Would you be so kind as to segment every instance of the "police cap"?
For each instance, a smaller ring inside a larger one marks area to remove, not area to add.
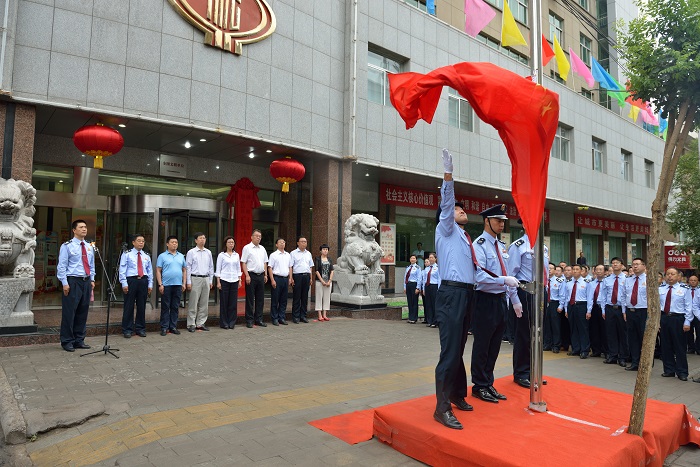
[[[499,204],[485,210],[480,213],[480,214],[484,219],[489,218],[495,218],[500,219],[507,220],[506,211],[507,208],[505,204]]]
[[[436,216],[435,220],[437,226],[438,223],[439,225],[440,215],[442,211],[441,207],[439,206],[436,212]],[[455,202],[455,206],[458,207],[462,208],[464,211],[464,206],[463,204],[459,202]]]

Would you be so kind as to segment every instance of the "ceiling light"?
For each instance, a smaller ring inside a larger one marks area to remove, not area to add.
[[[370,175],[368,171],[365,175],[367,177],[371,176]]]
[[[248,157],[251,159],[253,159],[255,156],[255,154],[251,152]]]
[[[191,194],[189,192],[185,194],[188,196]]]
[[[152,164],[148,163],[145,165],[149,166]]]
[[[206,138],[202,138],[198,141],[202,142],[206,142],[207,141]]]
[[[267,151],[266,149],[266,153],[272,153],[272,150],[268,149]]]
[[[59,180],[59,183],[63,183],[63,180]]]
[[[121,128],[125,128],[126,126],[126,125],[122,123],[122,124],[117,125]]]
[[[206,170],[202,171],[205,173],[208,173],[208,171]]]
[[[216,168],[217,170],[221,167],[217,165]]]
[[[191,143],[188,141],[186,141],[184,145],[184,147],[188,149],[191,148]]]
[[[155,160],[160,161],[160,158],[159,157]]]
[[[127,186],[124,188],[129,189],[129,187]]]
[[[81,158],[82,156],[83,158],[86,157],[85,154],[81,154]]]
[[[495,195],[495,199],[498,199],[500,197],[497,195]]]

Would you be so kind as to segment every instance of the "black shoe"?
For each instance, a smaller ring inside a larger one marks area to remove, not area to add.
[[[598,358],[596,357],[601,357],[601,353],[595,352],[597,353],[593,353],[592,352],[591,357]]]
[[[683,381],[687,381],[688,379],[687,375],[678,375],[679,380]]]
[[[267,325],[263,322],[261,321],[255,324],[258,326],[263,327],[267,327]]]
[[[672,377],[676,376],[675,373],[671,372],[669,373],[662,373],[661,377]]]
[[[545,347],[544,346],[543,351],[550,351],[553,349],[550,347]]]
[[[166,336],[167,334],[167,330],[165,329],[161,329],[160,334],[162,336]]]
[[[625,371],[638,371],[639,367],[636,365],[632,365],[630,366],[625,368]]]
[[[171,334],[180,335],[180,331],[178,329],[174,328],[169,330]]]
[[[209,331],[209,328],[203,325],[196,328],[196,329],[204,331]]]
[[[136,331],[136,335],[137,335],[141,337],[146,337],[146,332],[142,330],[138,331]]]
[[[91,347],[90,345],[86,344],[83,342],[84,343],[75,344],[73,345],[74,349],[90,349]]]
[[[625,360],[618,360],[618,364],[622,367],[626,367],[627,363]]]
[[[63,351],[64,350],[68,352],[75,352],[75,348],[71,345],[67,345],[63,346],[62,344]]]
[[[468,403],[462,398],[463,399],[450,399],[450,402],[454,405],[460,410],[465,411],[473,411],[473,406]]]
[[[432,324],[428,327],[433,328],[437,328],[437,325],[436,324]]]
[[[452,429],[456,429],[460,430],[463,429],[462,424],[458,421],[454,415],[451,410],[442,413],[435,411],[433,416],[435,420],[447,427]]]
[[[476,389],[472,388],[472,395],[477,398],[482,400],[482,401],[494,403],[498,403],[498,399],[497,399],[491,394],[487,388],[482,388]]]
[[[272,325],[277,326],[279,326],[279,323],[275,320],[273,320],[272,323]]]
[[[194,333],[196,330],[195,326],[188,326],[187,329],[189,332]]]
[[[514,382],[520,386],[528,389],[531,387],[531,383],[529,379],[525,378],[521,378],[519,379],[514,379]]]
[[[300,320],[301,322],[305,323],[309,323],[308,319],[305,317],[301,317]]]
[[[587,359],[589,356],[589,354],[587,353],[581,353],[580,355],[580,359]]]
[[[617,359],[611,359],[609,358],[603,361],[604,364],[617,364]]]
[[[253,324],[251,323],[246,323],[246,327],[249,328],[253,328]]]
[[[299,324],[299,319],[294,318],[293,321],[294,324]]]
[[[558,354],[560,351],[558,347],[553,347],[552,349],[552,353]]]
[[[279,320],[279,324],[282,325],[286,326],[289,324],[285,321],[287,320]]]
[[[225,325],[223,325],[219,327],[221,327],[221,328],[226,330],[229,329],[229,326]]]
[[[126,332],[123,334],[124,338],[130,338],[132,337],[132,333],[130,332]]]
[[[498,393],[496,389],[492,386],[489,386],[488,389],[492,396],[499,400],[507,400],[507,398],[505,395]]]
[[[695,354],[695,350],[693,349],[688,349],[686,353],[689,354]]]

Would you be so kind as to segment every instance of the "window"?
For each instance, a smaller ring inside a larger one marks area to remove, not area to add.
[[[549,41],[553,42],[555,35],[562,48],[564,48],[563,37],[563,19],[550,12],[549,15],[549,22],[550,28]]]
[[[594,171],[605,172],[604,165],[604,153],[605,143],[601,141],[594,139],[592,141],[592,167]]]
[[[588,0],[578,0],[579,5],[585,10],[588,11],[589,5],[589,4]]]
[[[384,105],[390,105],[389,86],[387,75],[389,73],[397,73],[401,71],[401,64],[398,62],[370,50],[368,53],[368,69],[367,73],[368,81],[368,101]]]
[[[503,0],[486,0],[486,2],[496,7],[500,10],[504,9],[503,8]]]
[[[450,87],[448,89],[449,111],[449,125],[455,127],[472,132],[474,131],[473,110],[468,101],[461,96],[457,91]]]
[[[408,4],[425,12],[427,12],[426,0],[404,0],[405,3]]]
[[[582,34],[580,34],[580,58],[586,65],[591,66],[591,50],[592,42],[589,38]]]
[[[554,79],[559,83],[562,84],[566,84],[565,82],[559,73],[553,70],[550,70],[550,77]]]
[[[509,7],[511,8],[514,18],[518,21],[525,25],[528,25],[528,0],[509,0]]]
[[[631,182],[632,180],[632,155],[629,151],[621,150],[621,175],[623,180]]]
[[[551,157],[567,162],[569,161],[570,147],[570,130],[560,125],[559,125],[557,129],[556,135],[554,141],[551,152]]]
[[[582,87],[580,94],[590,100],[593,100],[593,95],[591,91],[587,89],[583,88]]]
[[[645,171],[645,177],[646,187],[654,189],[654,162],[647,160],[644,161]]]
[[[529,66],[529,59],[526,57],[514,51],[507,48],[501,46],[499,42],[484,35],[480,33],[477,37],[479,41],[485,44],[489,47],[522,63]]]

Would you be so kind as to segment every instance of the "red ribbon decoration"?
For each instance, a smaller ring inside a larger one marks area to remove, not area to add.
[[[243,177],[236,182],[231,188],[229,193],[226,198],[227,203],[234,206],[234,217],[235,221],[234,236],[236,246],[235,249],[240,256],[243,246],[249,243],[253,228],[253,218],[252,213],[253,209],[258,208],[261,204],[257,195],[259,188],[255,186],[250,179]],[[245,286],[239,290],[239,296],[245,295]]]

